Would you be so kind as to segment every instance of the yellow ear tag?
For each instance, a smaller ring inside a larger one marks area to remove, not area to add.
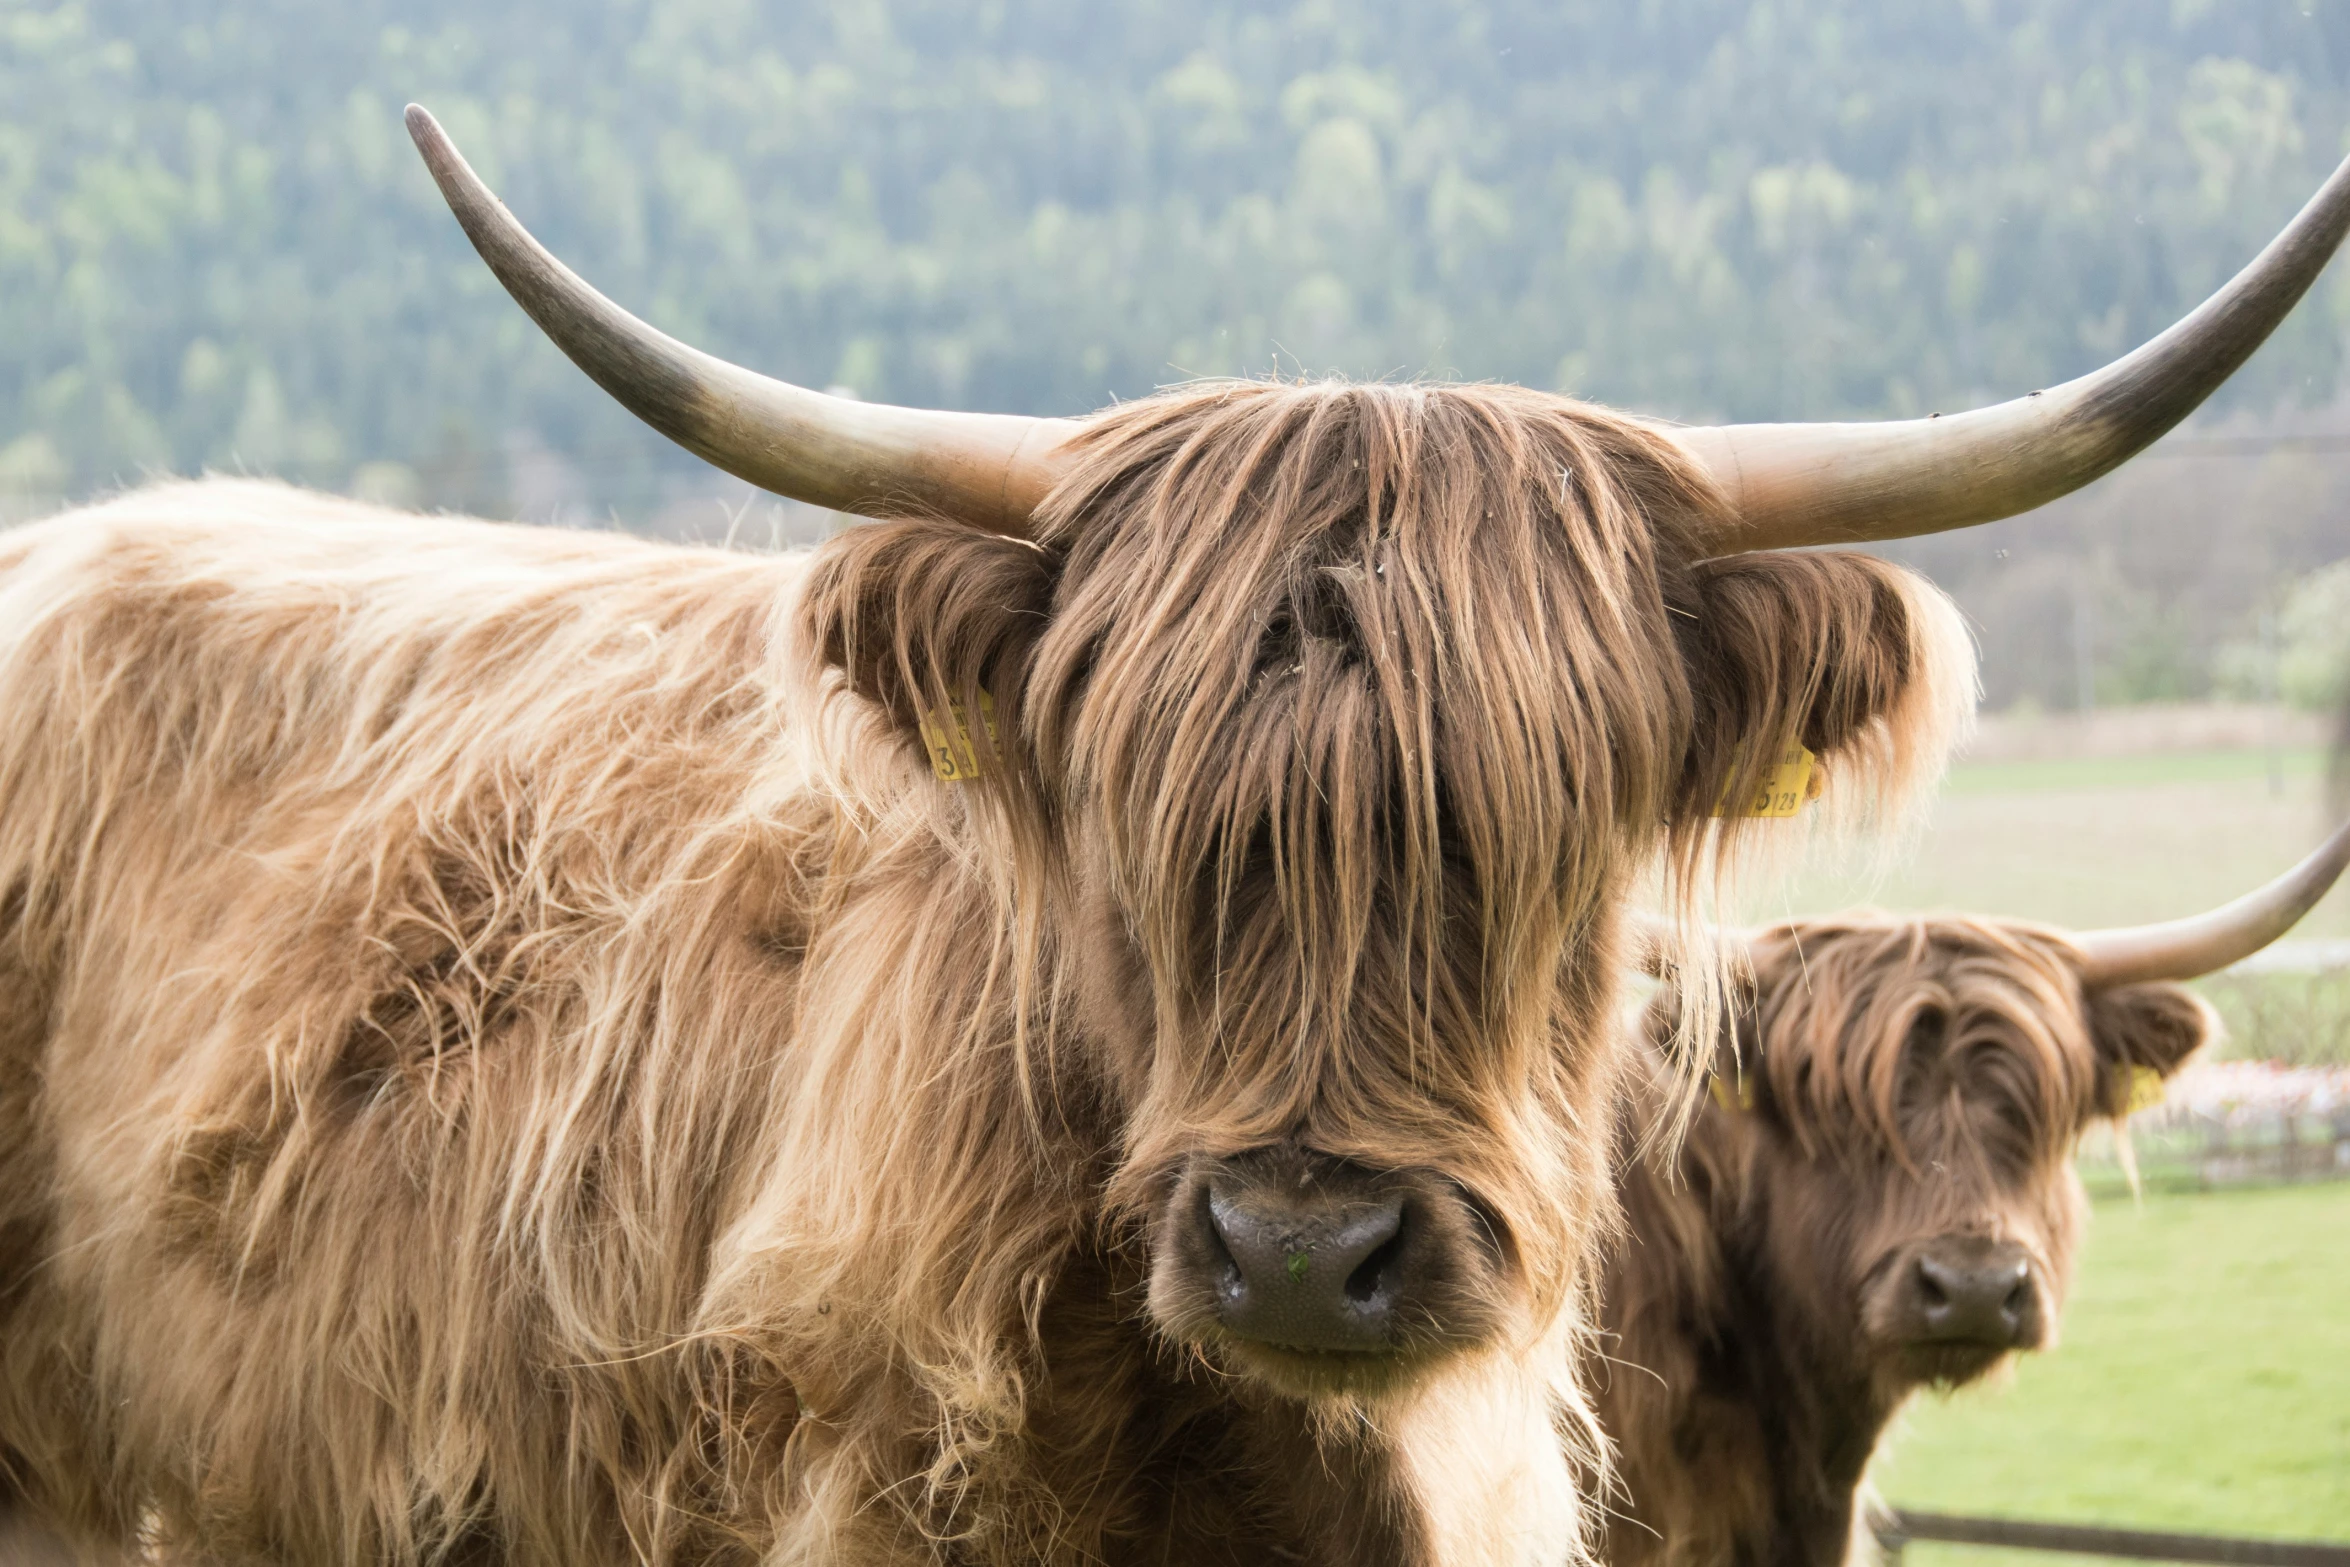
[[[1717,1072],[1710,1075],[1708,1085],[1711,1097],[1722,1110],[1729,1113],[1752,1110],[1754,1103],[1753,1085],[1740,1073],[1734,1082]]]
[[[940,724],[936,713],[925,711],[918,716],[919,728],[936,776],[943,781],[962,782],[979,778],[982,774],[978,749],[969,726],[968,712],[960,700],[950,702],[945,722]],[[998,745],[998,733],[991,693],[979,692],[980,715],[991,747]]]
[[[2128,1090],[2123,1116],[2127,1118],[2159,1105],[2164,1101],[2166,1092],[2164,1080],[2161,1074],[2153,1069],[2142,1065],[2131,1065],[2125,1069],[2128,1075]]]
[[[1799,742],[1791,742],[1777,757],[1756,782],[1744,809],[1731,809],[1727,797],[1713,814],[1717,817],[1775,818],[1793,817],[1820,792],[1820,781],[1815,775],[1816,756]]]

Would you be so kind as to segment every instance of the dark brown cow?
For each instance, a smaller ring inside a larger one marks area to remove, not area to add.
[[[1589,1517],[1559,1439],[1591,1434],[1576,1347],[1608,1173],[1622,895],[1661,855],[1686,886],[1743,836],[1716,818],[1795,743],[1819,753],[1833,798],[1866,807],[1932,775],[1970,673],[1946,602],[1872,557],[1776,548],[1959,526],[2026,507],[2103,472],[2185,415],[2292,305],[2350,224],[2350,167],[2211,305],[2119,364],[2046,394],[1933,422],[1681,430],[1510,387],[1211,384],[1068,422],[929,413],[831,400],[709,359],[629,318],[536,247],[419,110],[411,129],[463,225],[515,297],[592,376],[681,443],[779,492],[883,516],[807,557],[763,558],[379,511],[263,485],[147,490],[0,540],[0,1480],[69,1531],[205,1561],[328,1563],[1546,1562],[1583,1554]]]
[[[1620,1496],[1604,1554],[1615,1567],[1835,1567],[1856,1547],[1865,1470],[1888,1420],[1917,1389],[1971,1382],[2013,1354],[2053,1344],[2085,1205],[2072,1157],[2079,1134],[2170,1075],[2211,1033],[2210,1009],[2176,981],[2225,967],[2273,941],[2323,895],[2350,860],[2350,826],[2287,875],[2221,911],[2170,925],[2084,934],[1989,918],[1859,915],[1793,922],[1752,939],[1752,973],[1714,1049],[1711,1089],[1685,1139],[1659,1156],[1654,1132],[1673,1121],[1670,1099],[1632,1094],[1619,1127],[1618,1173],[1626,1227],[1604,1270],[1599,1406],[1620,1454]],[[1643,1020],[1651,1076],[1672,1084],[1669,997]]]

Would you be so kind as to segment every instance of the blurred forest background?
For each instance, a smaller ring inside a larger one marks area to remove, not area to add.
[[[473,258],[404,138],[401,104],[425,101],[527,223],[598,285],[680,337],[791,379],[914,404],[1073,413],[1197,374],[1325,373],[1510,379],[1691,420],[1901,416],[2011,395],[2079,373],[2163,328],[2264,244],[2350,146],[2350,5],[2337,0],[1599,0],[411,0],[0,1],[0,515],[26,516],[155,472],[254,471],[405,503],[699,534],[809,535],[822,519],[752,499],[636,426],[545,345]],[[2350,648],[2350,574],[2321,570],[2350,552],[2350,265],[2341,265],[2197,423],[2050,515],[1901,549],[1959,595],[1982,636],[1991,704],[2051,707],[2229,696],[2327,701]]]

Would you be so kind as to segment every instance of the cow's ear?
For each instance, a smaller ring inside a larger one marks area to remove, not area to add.
[[[824,662],[843,672],[850,690],[880,706],[911,741],[932,752],[942,736],[971,748],[964,760],[984,775],[1016,745],[1018,710],[1034,645],[1046,625],[1056,578],[1054,557],[1024,541],[945,521],[909,520],[860,525],[833,538],[818,556],[801,609],[803,632]],[[956,764],[932,757],[944,772]]]
[[[2140,1071],[2149,1071],[2162,1079],[2171,1076],[2189,1056],[2218,1033],[2217,1018],[2208,1004],[2195,993],[2176,983],[2156,982],[2091,991],[2085,998],[2088,1027],[2101,1067],[2098,1110],[2103,1114],[2121,1114],[2136,1090]]]
[[[1737,963],[1725,976],[1712,1006],[1695,1007],[1690,987],[1674,982],[1669,971],[1641,1011],[1640,1024],[1650,1046],[1667,1065],[1676,1081],[1697,1085],[1718,1103],[1751,1110],[1762,1087],[1761,987],[1771,983],[1766,973],[1772,959],[1766,948],[1751,967]]]
[[[1974,692],[1973,651],[1954,606],[1915,574],[1877,557],[1841,552],[1758,552],[1699,562],[1676,591],[1690,602],[1670,605],[1693,699],[1693,738],[1675,814],[1682,821],[1714,815],[1724,802],[1748,798],[1792,742],[1815,753],[1823,785],[1885,814],[1896,816],[1939,777],[1951,741],[1971,711]]]

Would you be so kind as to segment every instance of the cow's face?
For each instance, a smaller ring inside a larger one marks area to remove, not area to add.
[[[2166,982],[2084,992],[2076,952],[2058,933],[2015,923],[1951,919],[1812,922],[1769,935],[1757,948],[1752,1009],[1744,1009],[1745,1074],[1720,1081],[1715,1123],[1754,1161],[1743,1183],[1764,1209],[1762,1264],[1794,1305],[1795,1326],[1827,1346],[1859,1344],[1865,1373],[1890,1400],[1923,1383],[1956,1384],[1977,1377],[2009,1355],[2053,1343],[2084,1201],[2071,1157],[2088,1121],[2123,1111],[2139,1074],[2169,1075],[2209,1034],[2209,1010],[2190,992]]]
[[[1707,565],[1682,541],[1709,494],[1667,447],[1629,424],[1512,390],[1247,385],[1160,399],[1103,418],[1027,544],[902,523],[838,540],[811,594],[829,657],[915,737],[920,712],[989,695],[1004,755],[984,763],[1008,854],[1032,858],[1065,1027],[1051,1069],[1099,1089],[1108,1223],[1148,1254],[1150,1320],[1164,1337],[1296,1395],[1376,1394],[1465,1349],[1539,1339],[1569,1304],[1603,1189],[1617,900],[1624,883],[1669,843],[1692,863],[1713,843],[1712,808],[1793,737],[1849,769],[1931,701],[1938,646],[1934,606],[1899,572],[1861,556],[1751,556]]]

